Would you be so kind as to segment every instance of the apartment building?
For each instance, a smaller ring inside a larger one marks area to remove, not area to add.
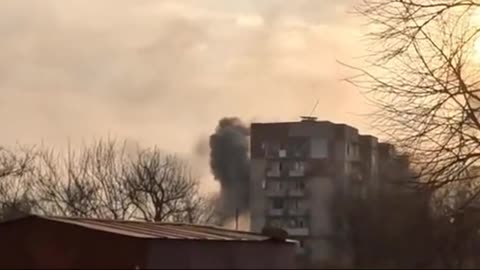
[[[318,265],[332,261],[348,266],[351,262],[352,253],[348,238],[348,224],[345,214],[344,197],[349,196],[365,198],[379,187],[379,168],[378,141],[374,136],[360,135],[357,129],[343,124],[337,124],[327,121],[319,121],[311,117],[303,117],[301,121],[280,123],[255,123],[251,125],[251,171],[250,188],[251,230],[260,231],[265,226],[274,226],[283,228],[294,238],[300,241],[299,255],[312,265]],[[381,144],[384,149],[388,144]]]

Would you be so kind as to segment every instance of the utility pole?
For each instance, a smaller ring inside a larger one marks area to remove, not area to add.
[[[235,210],[235,230],[238,230],[238,220],[239,216],[238,209],[237,207]]]

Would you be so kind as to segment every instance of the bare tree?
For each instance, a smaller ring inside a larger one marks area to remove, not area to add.
[[[215,201],[208,197],[202,196],[198,194],[190,197],[185,198],[185,207],[183,211],[173,216],[173,222],[181,222],[194,223],[216,225],[221,225],[219,216],[217,212]]]
[[[23,212],[33,212],[50,215],[75,216],[123,220],[128,219],[139,219],[149,221],[164,221],[198,223],[210,223],[214,221],[213,201],[199,192],[199,182],[186,162],[173,155],[165,154],[157,148],[145,149],[127,150],[126,143],[120,143],[114,140],[102,140],[75,151],[69,148],[65,155],[51,149],[25,149],[16,152],[4,150],[0,151],[0,171],[0,218]]]
[[[198,194],[198,182],[187,164],[174,155],[164,155],[159,149],[154,148],[149,150],[139,151],[135,159],[130,162],[128,170],[127,182],[131,201],[136,207],[136,211],[140,218],[150,221],[184,221],[195,222],[200,217],[199,213],[204,205],[203,199]]]
[[[197,223],[202,222],[208,222],[212,220],[212,211],[208,200],[198,190],[199,183],[192,173],[191,169],[185,162],[173,155],[164,154],[156,148],[150,149],[138,149],[133,152],[127,152],[125,143],[121,144],[113,140],[97,142],[78,151],[69,150],[65,158],[51,150],[40,151],[38,157],[32,185],[39,211],[46,214],[113,219],[139,219],[149,221],[168,221]]]
[[[477,229],[469,225],[468,229],[458,222],[449,223],[450,217],[459,215],[478,198],[480,191],[478,166],[480,157],[480,97],[479,78],[480,56],[478,37],[480,30],[479,10],[480,2],[473,0],[362,0],[356,10],[367,22],[370,53],[365,58],[366,67],[352,67],[359,73],[348,80],[363,90],[365,95],[379,110],[372,115],[376,127],[403,151],[408,153],[417,175],[413,181],[418,187],[428,191],[433,191],[434,204],[437,216],[432,220],[432,229],[435,233],[432,237],[431,249],[437,251],[437,256],[445,267],[463,267],[465,246],[472,245],[471,240]]]
[[[99,210],[96,204],[97,190],[94,184],[88,176],[86,160],[82,158],[77,158],[75,154],[71,151],[68,152],[67,157],[63,157],[54,151],[49,149],[40,151],[34,176],[34,180],[32,184],[37,201],[38,200],[40,211],[45,214],[84,217],[95,216]]]
[[[22,213],[31,211],[35,206],[34,202],[30,193],[30,187],[28,184],[27,180],[31,175],[36,155],[34,148],[18,147],[14,149],[0,148],[0,219],[12,218]]]
[[[19,215],[32,212],[36,206],[36,202],[33,198],[30,188],[27,181],[24,177],[18,176],[11,176],[7,178],[0,181],[0,219],[6,219],[13,218]]]
[[[17,149],[12,150],[6,148],[0,147],[0,179],[3,178],[14,175],[15,176],[19,176],[23,175],[28,172],[32,170],[32,164],[35,157],[35,152],[33,148],[31,149],[24,147],[20,147]]]
[[[81,167],[86,171],[86,178],[94,189],[94,200],[96,210],[94,214],[102,218],[123,219],[128,219],[132,218],[134,205],[130,200],[129,187],[127,181],[129,156],[126,150],[126,143],[120,144],[113,140],[99,141],[84,149],[79,160],[80,163],[85,165]]]
[[[368,22],[371,53],[366,57],[367,67],[355,68],[360,74],[348,80],[363,89],[366,96],[379,110],[374,115],[374,125],[404,151],[409,152],[423,187],[427,187],[435,190],[457,187],[478,178],[477,174],[473,175],[470,170],[480,160],[480,142],[479,137],[480,125],[479,112],[480,108],[479,79],[480,51],[475,51],[475,44],[478,38],[480,27],[475,20],[480,2],[469,0],[363,0],[357,10]],[[471,195],[477,194],[480,189],[476,189]]]

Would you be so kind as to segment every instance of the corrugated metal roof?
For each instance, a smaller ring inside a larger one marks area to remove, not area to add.
[[[249,232],[237,231],[216,227],[196,225],[172,223],[162,223],[134,221],[112,220],[78,218],[64,217],[50,217],[44,216],[30,215],[22,218],[34,217],[51,221],[71,224],[91,229],[133,237],[155,239],[173,239],[196,240],[214,240],[237,241],[263,241],[271,239],[267,236]]]

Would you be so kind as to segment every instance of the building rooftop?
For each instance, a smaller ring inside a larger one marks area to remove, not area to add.
[[[163,223],[136,221],[112,220],[83,218],[61,217],[55,217],[35,215],[26,215],[21,217],[0,222],[0,227],[2,225],[27,219],[38,219],[74,225],[94,230],[138,238],[157,239],[192,240],[243,241],[265,241],[272,239],[268,236],[250,232],[231,230],[218,227],[197,225],[174,223]],[[287,238],[285,242],[291,242]]]
[[[254,126],[266,126],[283,125],[287,125],[306,124],[322,124],[341,125],[345,125],[345,124],[330,122],[332,121],[323,120],[319,120],[315,117],[303,117],[298,121],[290,121],[270,122],[252,122],[251,125]]]

